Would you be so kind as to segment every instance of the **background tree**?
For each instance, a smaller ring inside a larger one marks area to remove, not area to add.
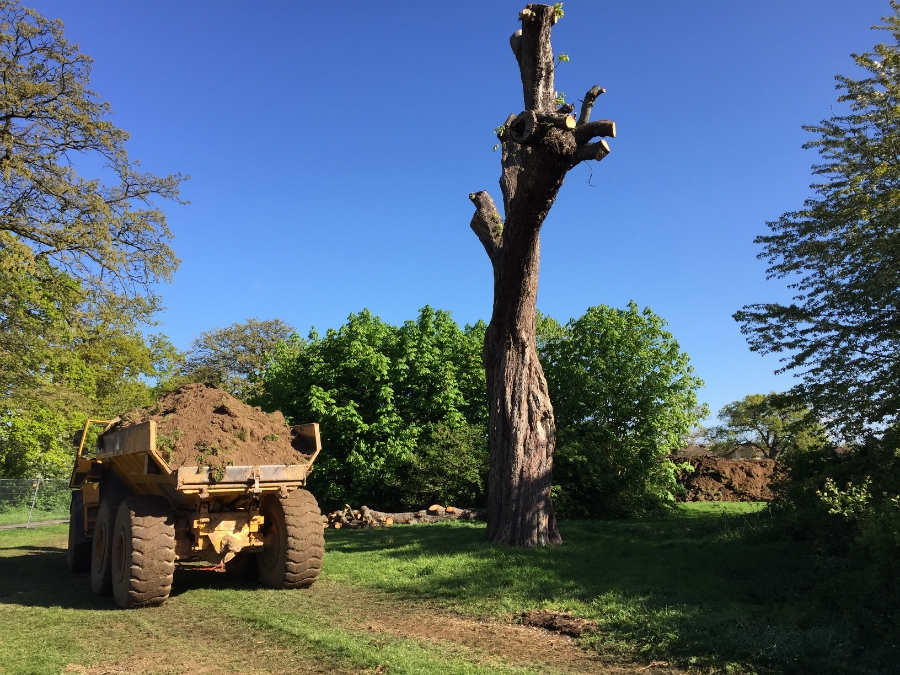
[[[791,279],[790,287],[797,291],[792,304],[769,303],[750,305],[735,314],[754,352],[783,354],[781,371],[796,371],[801,381],[792,391],[809,404],[823,420],[850,437],[897,422],[900,405],[900,194],[897,189],[900,178],[900,5],[892,0],[893,13],[877,28],[891,31],[895,44],[877,44],[872,52],[852,56],[865,75],[861,80],[837,75],[838,100],[849,108],[849,112],[803,128],[819,136],[803,147],[817,149],[825,161],[813,167],[813,173],[825,180],[811,186],[817,195],[807,200],[802,209],[784,214],[776,221],[768,223],[771,233],[755,239],[764,247],[759,256],[769,262],[768,277]]]
[[[70,461],[69,437],[88,413],[107,416],[150,401],[147,380],[169,370],[175,351],[164,335],[145,336],[141,330],[160,305],[153,285],[169,278],[179,262],[166,242],[171,236],[157,198],[178,200],[179,174],[162,178],[141,171],[124,150],[128,135],[109,121],[110,107],[89,88],[90,59],[63,37],[63,25],[9,0],[0,0],[0,285],[0,470],[9,475],[63,472]],[[79,175],[74,161],[86,157],[93,167],[99,159],[112,182]]]
[[[639,515],[674,502],[676,467],[667,455],[681,448],[684,435],[708,413],[705,405],[698,405],[697,392],[703,385],[671,333],[665,330],[665,321],[646,307],[642,312],[633,301],[623,311],[603,305],[589,308],[581,318],[571,320],[565,327],[554,326],[543,316],[540,354],[555,409],[559,432],[554,477],[556,500],[560,512],[570,517],[599,517]]]
[[[314,330],[306,341],[295,335],[278,345],[263,374],[260,389],[251,401],[268,410],[280,409],[292,423],[320,421],[324,447],[329,449],[320,456],[309,484],[321,503],[340,506],[349,501],[385,508],[417,507],[438,501],[473,506],[483,497],[486,471],[486,408],[483,367],[479,358],[486,326],[481,323],[461,329],[447,312],[424,307],[416,320],[394,327],[366,311],[351,315],[343,326],[320,337]]]
[[[726,405],[719,411],[718,416],[723,424],[710,429],[708,433],[717,452],[728,452],[743,443],[748,443],[760,450],[767,459],[778,459],[786,452],[801,452],[823,447],[828,441],[825,429],[809,408],[791,397],[773,392],[769,394],[753,394]]]
[[[486,250],[494,271],[494,299],[492,315],[485,339],[483,354],[489,402],[490,470],[488,517],[488,537],[491,541],[526,546],[561,542],[551,501],[551,470],[556,438],[556,426],[546,382],[536,351],[535,318],[539,263],[539,232],[568,171],[582,161],[603,159],[610,151],[604,140],[593,142],[596,137],[615,137],[614,122],[589,120],[594,101],[604,91],[596,86],[586,93],[577,123],[571,114],[575,105],[566,104],[554,86],[555,57],[550,42],[551,28],[563,14],[561,5],[530,4],[519,14],[522,26],[509,41],[519,66],[524,96],[524,112],[510,115],[497,131],[502,146],[500,187],[503,195],[504,219],[486,191],[470,194],[476,210],[470,224]]]
[[[41,260],[79,280],[87,301],[100,305],[113,303],[119,315],[124,311],[140,321],[149,319],[158,307],[158,298],[151,289],[156,282],[168,280],[179,262],[166,242],[171,236],[163,211],[152,201],[157,197],[178,200],[178,187],[184,177],[178,174],[162,178],[139,170],[138,164],[129,159],[124,145],[129,135],[109,121],[110,107],[89,88],[91,59],[64,38],[62,22],[48,19],[9,0],[0,1],[0,139],[0,252],[30,273]],[[117,182],[112,185],[78,175],[72,159],[87,155],[100,159]],[[34,278],[51,285],[58,277],[44,274]]]
[[[274,353],[275,347],[294,333],[294,328],[280,319],[260,320],[252,318],[244,322],[203,332],[192,340],[181,373],[182,377],[168,385],[187,380],[204,382],[225,390],[244,401],[253,394],[255,382],[265,367],[267,358]]]

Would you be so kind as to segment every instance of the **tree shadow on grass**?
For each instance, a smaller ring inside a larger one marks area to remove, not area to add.
[[[649,658],[675,658],[689,664],[723,667],[731,661],[774,672],[861,673],[890,671],[878,664],[896,663],[897,649],[866,635],[822,600],[822,581],[833,574],[833,562],[772,535],[768,513],[733,516],[711,513],[682,517],[639,520],[561,522],[564,545],[537,549],[516,549],[486,543],[484,527],[449,524],[402,526],[364,531],[328,530],[326,550],[336,556],[326,556],[326,571],[412,599],[427,599],[475,613],[516,613],[540,607],[569,611],[598,622],[599,632],[583,642],[603,652],[640,653]]]

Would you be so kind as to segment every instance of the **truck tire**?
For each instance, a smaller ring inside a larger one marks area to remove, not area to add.
[[[98,511],[91,548],[90,567],[92,592],[101,596],[108,596],[112,594],[112,554],[113,532],[121,500],[117,499],[106,499],[101,502]]]
[[[68,570],[73,573],[86,572],[90,570],[91,558],[91,540],[78,543],[79,535],[78,527],[83,530],[83,494],[79,490],[72,493],[70,504],[70,516],[68,532],[67,563]]]
[[[156,496],[132,496],[124,499],[119,507],[113,531],[112,561],[112,588],[115,601],[118,606],[127,609],[161,605],[169,597],[175,566],[175,529],[172,509],[164,498]]]
[[[320,511],[316,499],[307,490],[297,489],[284,498],[269,494],[261,500],[260,513],[265,519],[264,527],[267,544],[257,556],[257,566],[261,583],[270,588],[307,588],[313,584],[320,572],[324,550],[324,537]]]

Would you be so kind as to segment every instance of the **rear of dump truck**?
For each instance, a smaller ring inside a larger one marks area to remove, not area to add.
[[[92,590],[99,595],[112,595],[120,607],[131,608],[161,605],[169,596],[176,563],[227,572],[247,578],[255,576],[269,588],[305,588],[313,584],[320,571],[324,549],[323,526],[317,501],[304,487],[321,445],[317,423],[291,427],[292,445],[298,452],[298,464],[282,465],[230,466],[215,470],[207,466],[170,467],[157,450],[156,424],[153,420],[112,432],[108,420],[89,420],[80,436],[70,485],[72,492],[67,563],[72,572],[90,571]],[[89,442],[91,428],[104,427],[95,444]]]

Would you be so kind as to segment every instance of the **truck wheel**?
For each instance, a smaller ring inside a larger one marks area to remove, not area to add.
[[[113,531],[121,500],[115,499],[106,499],[101,502],[98,511],[91,548],[90,566],[92,591],[97,595],[108,596],[112,594],[112,574],[111,570]]]
[[[260,513],[265,519],[267,544],[257,556],[257,565],[261,583],[270,588],[305,588],[311,586],[319,575],[324,551],[324,537],[320,511],[314,496],[306,490],[297,489],[284,498],[268,495],[261,500]]]
[[[112,589],[116,604],[123,608],[137,608],[161,605],[168,598],[171,588],[175,564],[175,530],[172,509],[164,498],[156,496],[132,496],[124,499],[119,507],[113,530],[112,557]]]
[[[86,572],[90,570],[91,558],[91,540],[78,544],[78,528],[83,529],[83,497],[80,490],[72,493],[72,498],[70,502],[70,516],[68,532],[67,565],[68,570],[73,573]]]

